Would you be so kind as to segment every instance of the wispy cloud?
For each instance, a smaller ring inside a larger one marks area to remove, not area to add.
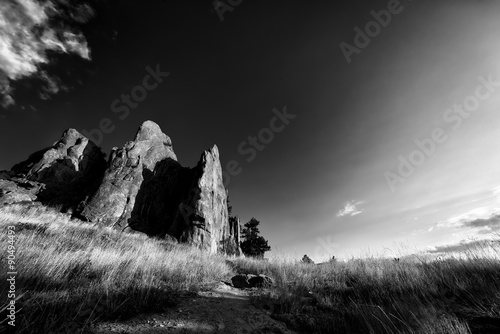
[[[500,231],[500,210],[483,207],[480,207],[457,216],[451,217],[445,221],[437,223],[437,227],[460,228],[458,229],[467,228],[472,230],[479,234],[488,234],[492,232]]]
[[[489,246],[489,245],[493,246],[500,242],[497,240],[476,240],[474,241],[463,241],[459,243],[445,245],[432,247],[432,249],[427,251],[429,253],[451,253],[455,252],[457,253],[469,251],[476,249],[483,249]]]
[[[352,216],[354,216],[362,213],[363,211],[364,210],[359,207],[366,202],[362,201],[356,201],[352,200],[345,203],[343,208],[337,213],[337,217]]]
[[[463,226],[464,222],[487,217],[491,215],[491,209],[486,207],[479,207],[459,215],[451,217],[445,220],[438,223],[436,227],[459,227]]]
[[[40,90],[39,97],[43,100],[47,100],[49,99],[60,91],[67,91],[70,89],[65,85],[63,84],[59,78],[51,76],[45,71],[40,71],[39,75],[43,80],[46,83],[44,87],[41,87],[41,92]]]
[[[4,107],[14,104],[12,82],[21,78],[36,75],[46,82],[50,88],[48,89],[49,93],[57,92],[62,89],[54,87],[55,79],[49,80],[47,75],[39,76],[39,65],[48,63],[47,51],[76,54],[82,58],[90,60],[90,51],[85,38],[80,31],[62,24],[55,24],[58,17],[69,14],[73,21],[80,23],[86,22],[93,14],[92,8],[87,5],[73,6],[67,2],[68,8],[62,8],[62,3],[51,0],[40,1],[32,0],[9,0],[0,2],[0,102]]]

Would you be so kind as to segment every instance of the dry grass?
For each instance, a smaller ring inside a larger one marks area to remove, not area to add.
[[[143,312],[159,311],[175,305],[183,293],[196,290],[228,276],[230,272],[222,257],[208,255],[196,249],[149,238],[143,235],[122,234],[107,228],[100,228],[78,221],[72,221],[67,216],[40,206],[25,206],[15,205],[2,208],[0,212],[0,228],[6,232],[8,225],[15,225],[17,241],[16,265],[18,274],[16,280],[17,294],[25,293],[16,307],[23,309],[16,320],[16,333],[62,333],[61,328],[68,327],[68,333],[73,328],[80,328],[97,319],[116,319],[125,318]],[[2,286],[1,296],[7,296],[6,287]],[[6,281],[4,270],[0,275],[1,280]],[[6,268],[5,260],[2,256],[2,268]]]
[[[391,259],[355,259],[345,262],[335,262],[319,265],[311,265],[294,262],[287,259],[272,259],[267,262],[250,259],[239,259],[234,262],[237,271],[248,273],[265,273],[275,278],[277,283],[275,294],[274,315],[300,332],[323,333],[443,333],[500,333],[500,262],[497,255],[500,250],[499,241],[483,245],[487,249],[465,249],[462,257],[435,261],[418,258],[406,259],[397,262]]]
[[[466,249],[460,257],[436,261],[423,257],[406,258],[398,262],[387,259],[368,258],[318,265],[303,264],[293,259],[274,259],[263,261],[248,258],[230,259],[234,265],[229,266],[223,257],[207,255],[193,248],[148,238],[142,235],[121,234],[109,229],[90,225],[42,207],[17,205],[2,208],[0,212],[0,227],[5,232],[7,225],[15,225],[17,237],[17,293],[25,293],[18,303],[23,309],[16,326],[18,333],[79,333],[78,329],[98,319],[121,319],[141,313],[157,311],[173,306],[187,294],[229,277],[234,273],[262,273],[273,277],[277,284],[270,292],[274,304],[273,317],[280,319],[299,332],[316,333],[491,333],[485,330],[487,324],[500,327],[500,263],[498,259],[499,243],[489,243],[475,249]],[[1,295],[7,292],[2,288]]]

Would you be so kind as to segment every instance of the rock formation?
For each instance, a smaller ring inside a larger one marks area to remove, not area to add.
[[[51,147],[32,154],[26,161],[14,166],[11,171],[0,174],[0,204],[38,200],[48,204],[61,204],[65,207],[73,209],[76,216],[82,219],[125,231],[139,231],[155,237],[166,238],[195,245],[212,253],[219,252],[241,256],[239,245],[239,222],[230,224],[228,219],[227,192],[223,185],[221,165],[217,145],[203,153],[199,162],[194,168],[187,168],[180,165],[174,152],[170,138],[164,134],[156,123],[147,120],[140,127],[133,141],[129,141],[121,149],[113,148],[107,165],[98,147],[74,129],[67,130],[59,141]]]
[[[240,235],[240,221],[238,217],[229,217],[229,227],[230,231],[229,233],[230,237],[226,239],[225,240],[226,244],[224,245],[224,249],[225,247],[227,253],[231,254],[235,254],[242,255],[242,251],[239,246],[241,242]],[[236,248],[232,248],[236,246]]]
[[[45,204],[58,205],[64,210],[74,207],[97,189],[105,167],[104,155],[96,145],[74,129],[68,129],[62,135],[61,139],[49,147],[36,152],[30,155],[27,160],[17,164],[8,172],[2,172],[0,176],[0,204],[6,204],[23,201],[32,201],[37,200]]]
[[[168,188],[177,193],[179,189],[173,185],[177,180],[158,178],[160,169],[167,169],[171,166],[181,168],[173,151],[170,138],[162,133],[158,125],[152,122],[148,121],[142,124],[135,137],[134,141],[127,142],[122,149],[113,148],[104,177],[97,192],[82,210],[81,215],[88,220],[123,229],[129,226],[129,221],[134,211],[150,217],[163,212],[152,212],[144,210],[143,203],[136,203],[136,198],[140,192],[142,197],[145,191],[154,192],[163,187]],[[138,230],[154,235],[158,234],[154,226],[137,226]],[[160,210],[167,208],[169,203],[163,203],[163,208],[156,208]]]

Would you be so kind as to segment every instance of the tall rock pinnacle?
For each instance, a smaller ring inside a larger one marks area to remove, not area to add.
[[[113,149],[102,183],[96,193],[80,214],[87,219],[126,231],[131,230],[140,231],[152,236],[163,237],[170,236],[181,242],[190,243],[214,253],[218,251],[226,251],[224,245],[231,234],[228,221],[227,204],[227,193],[223,185],[222,173],[217,146],[208,151],[204,152],[198,165],[192,169],[181,166],[177,161],[170,138],[163,133],[158,125],[150,120],[141,125],[133,141],[126,143],[123,149]]]

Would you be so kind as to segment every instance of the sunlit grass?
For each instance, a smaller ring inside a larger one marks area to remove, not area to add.
[[[18,274],[16,280],[17,294],[26,293],[19,301],[18,309],[23,307],[16,324],[17,333],[30,333],[35,329],[41,333],[59,332],[64,323],[73,322],[78,327],[98,318],[122,318],[150,311],[160,311],[177,303],[181,293],[192,291],[227,277],[230,272],[222,257],[209,255],[194,248],[152,239],[140,234],[122,234],[108,228],[93,226],[40,206],[30,207],[15,205],[2,208],[0,212],[0,227],[4,232],[10,224],[15,226],[17,241],[16,265]],[[6,296],[7,292],[2,284],[1,295]],[[0,274],[0,279],[6,280],[5,271]],[[5,260],[2,256],[2,268],[6,268]],[[99,309],[94,312],[97,304]]]
[[[481,246],[464,248],[462,256],[453,258],[443,258],[414,256],[399,260],[374,258],[354,259],[319,265],[310,265],[279,258],[262,261],[251,259],[238,259],[234,261],[237,272],[263,273],[276,278],[277,286],[275,293],[275,317],[304,332],[337,333],[479,333],[479,329],[491,326],[500,330],[500,262],[497,255],[500,248],[500,243],[488,241]]]
[[[499,242],[488,242],[463,249],[452,257],[436,259],[436,256],[417,256],[401,258],[399,262],[389,259],[370,257],[317,265],[304,264],[289,256],[275,257],[266,261],[249,258],[234,258],[210,255],[191,247],[149,238],[141,234],[123,234],[110,229],[85,223],[41,206],[14,205],[0,209],[0,227],[5,232],[8,225],[15,225],[17,238],[17,295],[24,294],[19,300],[18,307],[22,307],[16,327],[18,333],[52,333],[77,333],[79,329],[101,319],[121,319],[148,312],[159,312],[173,306],[192,292],[222,280],[226,280],[236,273],[266,274],[274,278],[276,286],[267,291],[272,302],[272,316],[286,323],[297,332],[325,333],[480,333],[479,329],[500,319],[500,279]],[[5,280],[5,272],[1,272],[0,279]],[[7,294],[2,284],[2,295]]]

